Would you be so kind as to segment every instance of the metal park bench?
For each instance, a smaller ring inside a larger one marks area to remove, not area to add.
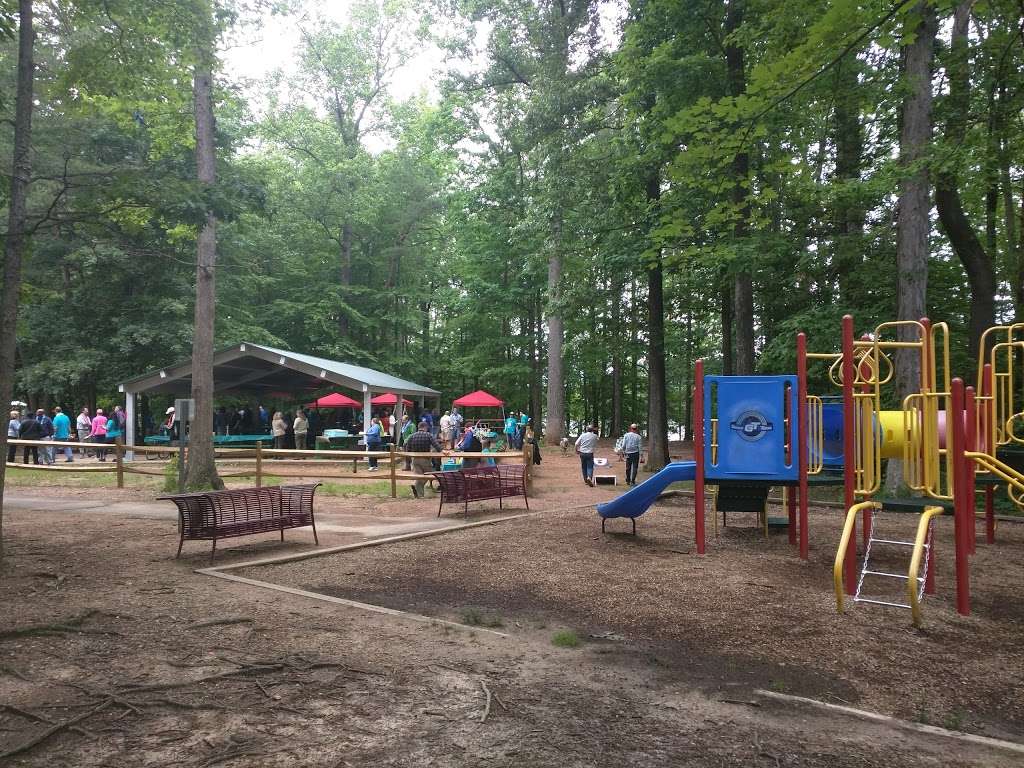
[[[457,503],[463,504],[467,516],[469,502],[498,499],[500,509],[504,498],[522,496],[528,511],[529,507],[526,489],[525,473],[526,467],[520,464],[500,464],[496,466],[475,467],[453,471],[429,473],[437,482],[441,491],[438,515],[440,517],[443,505]]]
[[[180,556],[184,540],[212,540],[211,561],[215,555],[218,539],[278,531],[283,542],[285,529],[311,525],[316,545],[318,541],[313,513],[313,499],[315,490],[321,483],[177,494],[158,497],[175,503],[179,512],[180,540],[176,558]]]

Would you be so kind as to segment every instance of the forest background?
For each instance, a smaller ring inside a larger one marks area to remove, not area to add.
[[[842,314],[854,313],[859,332],[896,317],[945,319],[954,331],[954,370],[970,378],[979,330],[997,321],[1024,320],[1024,5],[1018,0],[931,2],[717,0],[463,0],[354,2],[342,23],[284,3],[195,0],[64,0],[35,3],[35,93],[15,361],[15,395],[41,405],[110,405],[120,380],[191,355],[198,239],[209,216],[217,218],[216,347],[247,340],[374,367],[430,385],[451,396],[484,387],[546,423],[549,440],[588,421],[615,435],[634,420],[652,433],[653,464],[667,457],[663,436],[691,423],[692,363],[703,356],[711,373],[792,372],[797,330],[807,330],[813,350],[834,350]],[[294,65],[253,87],[213,58],[216,183],[197,180],[194,98],[197,29],[223,53],[276,13],[301,30]],[[18,46],[18,3],[2,5],[2,156],[12,158]],[[444,63],[431,89],[397,99],[395,76],[428,45],[440,50]],[[11,164],[7,162],[2,204],[7,207]]]

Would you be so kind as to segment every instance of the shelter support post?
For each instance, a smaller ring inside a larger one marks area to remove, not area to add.
[[[363,391],[363,431],[364,435],[368,432],[371,424],[372,412],[372,403],[371,405],[372,394],[368,387],[364,386]]]
[[[133,392],[126,392],[126,428],[125,439],[127,450],[126,458],[130,461],[134,461],[134,453],[132,450],[136,443],[136,394]]]
[[[404,395],[400,392],[396,392],[396,402],[393,414],[394,445],[398,446],[402,425],[402,418],[405,412],[404,399]]]

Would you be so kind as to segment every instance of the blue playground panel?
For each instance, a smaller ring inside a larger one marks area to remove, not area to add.
[[[843,404],[839,402],[825,402],[822,406],[822,420],[823,432],[822,463],[824,467],[839,468],[843,467]]]
[[[786,460],[785,443],[795,445],[798,386],[797,376],[713,376],[704,377],[704,419],[707,435],[704,448],[705,478],[709,480],[797,480],[799,472],[796,449],[792,451],[790,461]],[[717,441],[717,463],[712,463],[712,456],[709,425],[714,414],[718,420]],[[786,424],[787,415],[794,416]]]

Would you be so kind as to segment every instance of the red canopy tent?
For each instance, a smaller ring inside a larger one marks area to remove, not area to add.
[[[483,408],[500,408],[502,415],[502,422],[505,418],[504,407],[504,402],[498,398],[483,390],[478,390],[462,396],[453,401],[453,405],[464,408],[474,407]]]
[[[397,395],[393,393],[386,393],[377,396],[371,399],[371,405],[386,406],[395,406],[397,403]],[[402,401],[404,407],[413,407],[413,402],[403,398]]]
[[[482,390],[478,390],[467,394],[453,401],[454,405],[462,407],[503,407],[505,402]]]
[[[362,407],[361,403],[341,393],[336,392],[324,396],[307,405],[307,407],[318,408],[353,408],[358,409]]]

